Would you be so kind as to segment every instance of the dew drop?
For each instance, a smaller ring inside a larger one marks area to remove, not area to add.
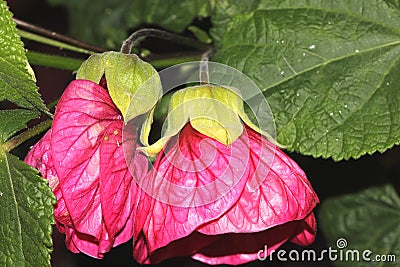
[[[306,56],[306,53],[304,52],[303,51],[302,56]]]
[[[342,112],[341,110],[338,111],[340,115]]]
[[[335,141],[339,141],[339,139],[337,138],[335,138]]]
[[[347,108],[348,106],[349,105],[345,104],[344,107]]]
[[[282,71],[280,73],[281,75],[285,75],[283,74],[286,72]]]
[[[357,49],[354,51],[357,53],[361,52]]]
[[[298,98],[300,94],[298,93],[296,93],[296,95]]]
[[[390,82],[387,82],[386,85],[389,86],[390,84]]]
[[[333,112],[332,112],[328,115],[333,116]]]
[[[309,48],[310,49],[315,49],[316,46],[313,44],[314,45],[310,45]]]

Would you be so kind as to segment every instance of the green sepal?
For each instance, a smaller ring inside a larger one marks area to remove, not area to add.
[[[266,134],[250,121],[245,112],[242,99],[235,89],[212,85],[206,85],[196,86],[177,91],[171,98],[165,130],[160,139],[152,145],[142,148],[148,156],[153,156],[160,152],[165,143],[171,137],[179,133],[186,123],[190,121],[192,127],[201,133],[214,139],[228,146],[238,138],[243,133],[243,125],[242,121],[254,130],[260,133]],[[147,136],[142,136],[142,140],[147,140]],[[146,132],[141,133],[146,135]]]
[[[137,55],[131,54],[125,54],[118,52],[111,51],[100,54],[91,55],[82,65],[77,72],[77,79],[84,79],[99,83],[102,77],[105,76],[109,93],[113,101],[122,114],[126,121],[152,110],[162,93],[161,81],[156,70],[148,63],[141,60]]]

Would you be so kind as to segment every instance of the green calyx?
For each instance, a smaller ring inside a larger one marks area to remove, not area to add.
[[[162,93],[162,89],[160,79],[157,72],[150,64],[143,61],[136,55],[132,54],[125,54],[118,52],[111,51],[106,53],[92,55],[82,64],[77,73],[76,79],[81,79],[90,80],[98,84],[103,76],[105,76],[109,93],[113,101],[122,114],[126,121],[152,110]]]
[[[204,85],[191,87],[178,91],[172,96],[169,108],[168,116],[165,122],[166,126],[162,138],[152,145],[142,148],[149,156],[153,156],[160,152],[166,141],[171,137],[179,133],[186,123],[190,122],[193,128],[199,132],[228,146],[238,138],[243,133],[243,122],[256,131],[261,133],[260,129],[250,121],[244,110],[242,99],[235,90],[219,86],[211,85]],[[143,130],[141,140],[147,140],[148,132]]]

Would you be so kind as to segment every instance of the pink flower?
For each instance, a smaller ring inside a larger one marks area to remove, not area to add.
[[[36,144],[28,154],[25,161],[38,169],[47,180],[57,198],[54,214],[59,231],[66,234],[66,245],[73,252],[82,252],[96,258],[100,258],[113,247],[132,239],[135,216],[134,204],[136,200],[138,188],[128,168],[124,155],[122,145],[122,134],[123,122],[121,114],[111,99],[106,89],[95,83],[85,80],[74,80],[66,89],[58,104],[51,130]],[[139,155],[129,163],[134,165],[135,172],[139,177],[147,172],[147,158]],[[136,147],[135,136],[131,136],[127,142],[132,142],[131,146]]]
[[[138,181],[143,190],[148,193],[141,196],[139,206],[142,211],[137,218],[137,225],[134,256],[140,263],[156,263],[171,257],[182,256],[190,256],[195,259],[210,264],[240,264],[255,260],[264,254],[259,252],[267,246],[269,252],[289,240],[300,245],[307,245],[313,242],[316,231],[316,223],[313,210],[319,201],[304,173],[297,164],[261,135],[245,126],[242,134],[228,146],[197,131],[188,123],[177,135],[169,139],[154,163],[154,168],[142,179]]]

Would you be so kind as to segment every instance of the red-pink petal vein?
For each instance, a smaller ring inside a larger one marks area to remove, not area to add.
[[[59,176],[60,186],[69,212],[76,228],[79,232],[88,234],[100,239],[102,232],[102,213],[99,183],[101,175],[100,167],[101,161],[101,148],[107,140],[109,134],[117,130],[122,131],[121,117],[120,113],[113,103],[106,90],[102,87],[90,81],[78,80],[72,82],[66,89],[58,104],[53,123],[51,144],[54,166]]]

